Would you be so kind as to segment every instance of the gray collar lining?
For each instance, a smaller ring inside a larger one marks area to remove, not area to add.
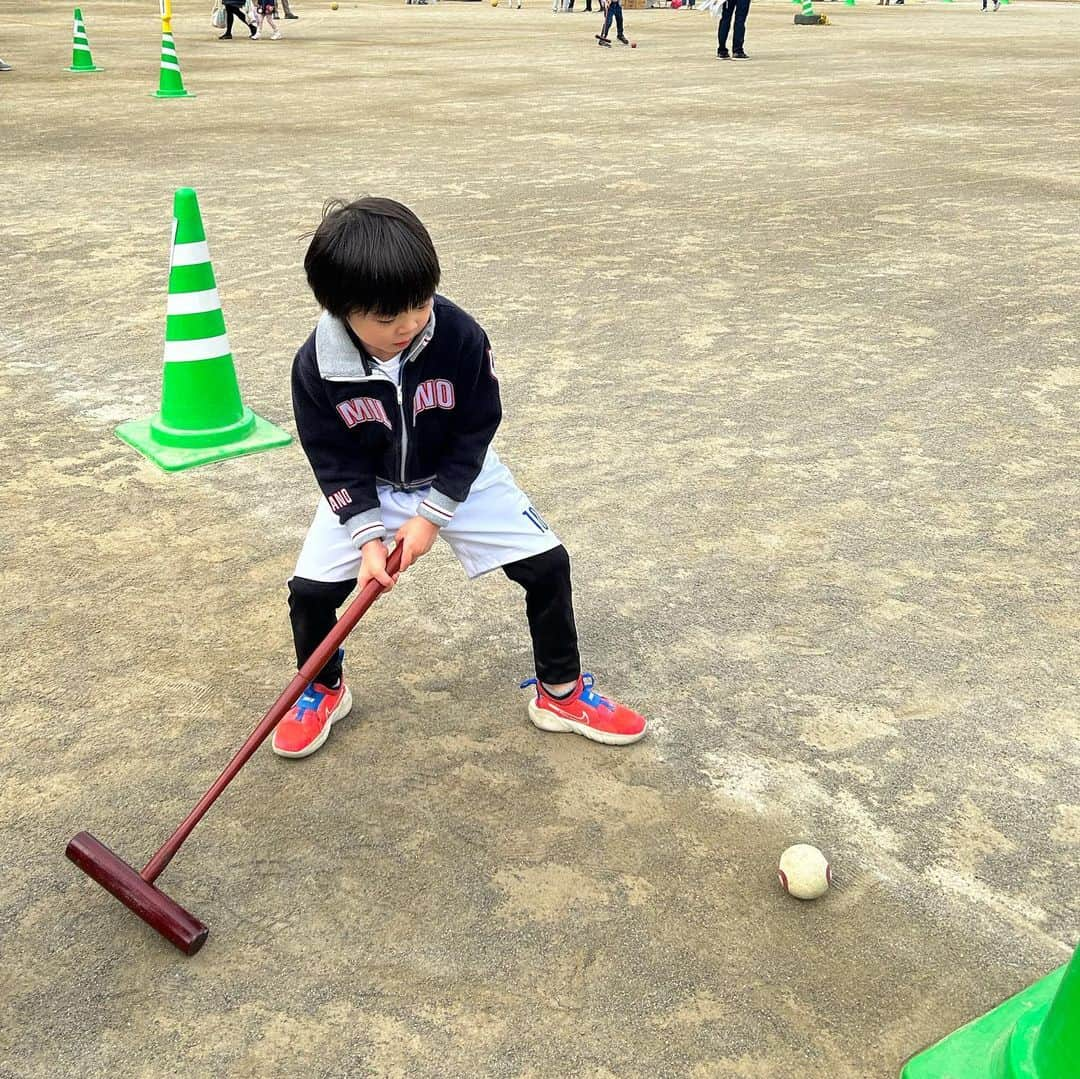
[[[385,377],[381,372],[368,370],[364,357],[354,344],[343,322],[324,311],[316,327],[316,359],[318,371],[321,378],[332,381],[362,381],[370,379],[381,379]],[[433,308],[427,324],[402,356],[402,366],[414,359],[430,341],[435,331],[435,313]]]

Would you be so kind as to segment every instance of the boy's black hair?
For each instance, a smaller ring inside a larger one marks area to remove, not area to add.
[[[303,262],[308,282],[319,304],[339,319],[355,311],[389,318],[427,303],[435,293],[440,279],[439,261],[427,229],[410,209],[394,200],[377,197],[365,197],[349,203],[337,199],[326,202],[321,223],[315,231]]]

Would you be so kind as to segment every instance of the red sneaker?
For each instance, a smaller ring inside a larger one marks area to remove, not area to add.
[[[521,683],[521,688],[531,685],[536,685],[536,698],[529,702],[529,715],[533,725],[542,730],[556,732],[575,732],[595,741],[611,745],[624,745],[638,741],[646,734],[647,723],[646,719],[625,706],[601,696],[593,690],[594,681],[592,673],[585,673],[579,679],[576,689],[566,698],[553,698],[534,677]]]
[[[318,683],[310,683],[296,703],[277,725],[274,732],[271,745],[274,753],[282,757],[297,758],[305,757],[317,751],[328,738],[332,724],[351,710],[352,704],[351,694],[343,680],[337,688],[330,688]]]

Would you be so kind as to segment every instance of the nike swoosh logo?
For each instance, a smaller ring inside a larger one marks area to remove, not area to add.
[[[586,725],[590,725],[588,714],[583,709],[580,715],[576,715],[564,709],[560,709],[559,714],[564,718],[584,723]]]

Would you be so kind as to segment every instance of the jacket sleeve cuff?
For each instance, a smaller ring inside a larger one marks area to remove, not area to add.
[[[386,536],[387,530],[381,518],[381,511],[379,507],[350,517],[344,523],[349,530],[352,541],[358,550],[371,540],[382,539]]]
[[[417,510],[417,514],[440,528],[449,524],[461,503],[452,499],[433,488],[420,504]]]

